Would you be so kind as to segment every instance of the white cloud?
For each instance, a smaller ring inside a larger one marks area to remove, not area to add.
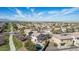
[[[72,13],[75,11],[79,10],[79,8],[71,8],[67,9],[64,9],[60,11],[48,11],[48,14],[52,14],[51,15],[55,14],[59,15],[57,14],[62,15],[64,15]]]
[[[30,12],[31,10],[31,14],[27,15],[30,19],[30,20],[34,20],[41,19],[45,12],[40,12],[36,13],[34,8],[27,7],[29,8],[27,8]]]
[[[22,11],[21,11],[17,8],[15,8],[16,12],[16,16],[17,15],[21,17],[25,17],[23,13],[22,15]]]
[[[64,15],[72,13],[75,11],[79,10],[79,8],[72,8],[70,9],[63,9],[61,13],[62,14]]]
[[[72,15],[69,15],[70,13],[72,13],[76,11],[79,10],[79,8],[69,8],[69,9],[67,9],[66,8],[59,11],[57,9],[56,11],[53,11],[53,10],[47,12],[48,11],[40,12],[36,13],[34,8],[27,7],[27,8],[31,12],[31,14],[27,14],[27,13],[23,14],[23,11],[20,10],[20,9],[17,8],[14,8],[14,10],[13,9],[8,9],[12,11],[15,11],[15,13],[14,16],[11,17],[5,17],[5,18],[14,19],[14,20],[19,20],[19,21],[31,21],[32,20],[33,21],[34,20],[42,21],[42,20],[53,20],[53,19],[56,20],[57,19],[58,20],[58,19],[60,20],[66,18],[67,19],[66,17],[68,16],[69,19],[70,19],[69,17],[71,17]],[[43,16],[47,14],[49,14],[47,16]],[[27,12],[27,11],[26,12]],[[32,14],[32,15],[31,14]],[[66,16],[66,17],[65,17]],[[61,19],[60,18],[61,18]]]
[[[21,9],[15,8],[8,8],[11,12],[15,12],[16,13],[12,15],[14,16],[8,17],[8,18],[12,20],[21,21],[25,21],[29,19],[29,16],[27,14],[23,14],[23,11],[19,10]]]
[[[27,15],[27,17],[31,20],[38,20],[43,19],[43,15],[45,15],[45,12],[40,12],[36,13],[34,8],[27,7],[25,8],[29,10],[31,14]]]
[[[48,15],[49,13],[48,17],[45,17],[45,19],[51,19],[51,20],[59,18],[60,21],[63,17],[67,16],[70,17],[73,15],[69,15],[69,14],[74,12],[78,10],[79,10],[79,8],[70,8],[68,9],[64,9],[59,11],[55,11],[51,10],[53,11],[48,11]],[[60,20],[60,18],[61,18],[61,19]],[[67,18],[66,17],[66,19],[67,19]],[[63,20],[64,20],[64,19],[63,18]]]
[[[39,16],[42,15],[46,12],[40,12],[36,14]]]

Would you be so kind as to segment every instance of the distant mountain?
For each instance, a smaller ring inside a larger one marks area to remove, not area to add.
[[[0,19],[0,21],[7,21],[9,19]]]

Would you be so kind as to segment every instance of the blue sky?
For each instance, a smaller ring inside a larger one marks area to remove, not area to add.
[[[0,7],[0,19],[5,19],[13,21],[62,21],[73,22],[71,21],[75,22],[79,21],[79,8],[77,7]]]

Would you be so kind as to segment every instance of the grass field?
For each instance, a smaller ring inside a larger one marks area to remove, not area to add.
[[[4,36],[5,44],[1,46],[0,47],[0,51],[9,51],[10,50],[9,43],[9,36],[7,35]]]
[[[17,51],[19,49],[22,47],[22,42],[19,40],[14,36],[13,35],[13,40]]]

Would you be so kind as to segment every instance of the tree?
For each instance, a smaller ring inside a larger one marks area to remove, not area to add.
[[[25,44],[26,49],[30,50],[31,51],[35,51],[36,50],[36,46],[35,45],[31,40],[30,38]]]

